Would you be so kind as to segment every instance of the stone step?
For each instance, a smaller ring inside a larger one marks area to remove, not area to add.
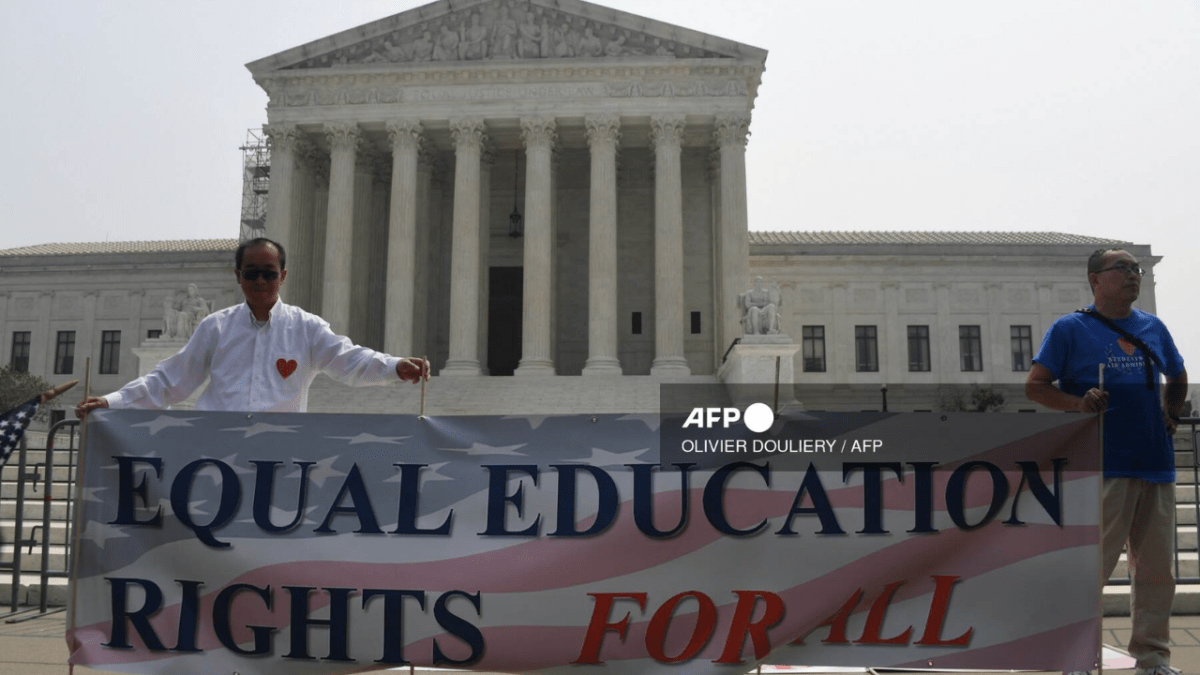
[[[27,498],[22,511],[25,521],[35,520],[41,522],[43,515],[43,505],[46,503],[39,499],[33,500]],[[61,521],[68,517],[67,501],[57,500],[50,503],[50,516],[52,521]],[[0,503],[0,520],[14,520],[16,513],[16,501],[12,499],[2,499]]]
[[[1106,585],[1103,590],[1102,599],[1102,614],[1107,617],[1118,616],[1130,616],[1129,604],[1130,586]],[[1172,615],[1193,615],[1200,614],[1200,584],[1177,584],[1172,611]]]
[[[10,463],[4,466],[0,471],[0,481],[5,482],[18,482],[19,467],[10,458]],[[56,482],[67,481],[75,472],[75,467],[70,467],[60,464],[54,468],[53,476],[52,480]],[[35,467],[31,464],[26,467],[27,474],[34,474],[37,478],[31,478],[26,480],[35,480],[40,483],[44,481],[45,471],[44,465]]]
[[[52,521],[50,525],[50,543],[61,545],[66,543],[67,524],[62,521]],[[32,539],[40,543],[43,539],[43,533],[40,520],[35,522],[25,521],[22,529],[24,530],[22,539]],[[0,520],[0,542],[12,544],[18,538],[15,533],[15,520]]]
[[[24,486],[26,500],[35,500],[39,501],[43,500],[45,486],[40,481],[32,485],[28,483]],[[71,489],[70,484],[63,482],[52,482],[50,488],[51,496],[56,499],[67,499],[70,495]],[[10,499],[14,500],[18,497],[19,486],[17,482],[0,482],[0,499]]]
[[[34,546],[34,553],[29,553],[27,547],[23,547],[21,553],[21,568],[23,575],[41,571],[42,558],[41,547]],[[50,571],[61,571],[65,569],[67,556],[65,546],[52,545],[48,557]],[[0,566],[11,569],[14,556],[14,546],[4,543],[0,548]]]

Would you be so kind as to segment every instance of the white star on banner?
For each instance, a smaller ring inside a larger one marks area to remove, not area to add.
[[[105,549],[107,541],[122,538],[127,538],[131,535],[126,534],[121,528],[112,526],[100,521],[88,521],[81,540],[90,541],[100,548]]]
[[[526,453],[515,452],[517,448],[523,447],[527,444],[520,444],[508,446],[491,446],[479,443],[475,443],[469,448],[439,448],[439,450],[451,452],[458,452],[473,456],[480,455],[495,455],[526,456]]]
[[[629,464],[646,464],[651,463],[637,458],[650,449],[645,448],[624,453],[614,453],[598,448],[591,448],[591,456],[587,458],[562,460],[566,462],[587,464],[599,467],[612,466],[619,466]]]
[[[276,425],[260,422],[247,427],[222,429],[221,431],[245,431],[244,438],[248,438],[263,433],[297,433],[293,431],[303,425]]]
[[[174,427],[192,427],[191,421],[201,419],[198,417],[182,418],[165,415],[161,415],[153,420],[146,422],[131,425],[131,427],[148,427],[150,435],[154,435],[164,429]]]
[[[399,441],[412,437],[410,436],[404,436],[388,437],[376,436],[367,432],[363,432],[355,436],[343,437],[328,437],[326,438],[341,440],[348,440],[350,445],[366,443],[378,443],[385,444],[404,445]]]
[[[238,454],[234,453],[220,460],[222,462],[227,465],[237,474],[243,475],[254,474],[255,471],[246,467],[235,463],[238,458]]]
[[[660,416],[656,414],[629,414],[616,418],[618,421],[640,421],[646,424],[649,430],[653,431],[657,431],[660,425]]]
[[[525,415],[513,415],[509,416],[504,416],[500,419],[519,419],[526,420],[532,429],[538,429],[541,425],[549,416],[545,415],[541,416]]]
[[[209,515],[209,512],[198,508],[203,504],[207,503],[208,499],[189,501],[188,510],[189,515]],[[173,510],[169,497],[160,498],[158,505],[162,510],[163,517],[174,517],[175,513]]]
[[[86,487],[82,489],[81,498],[82,501],[97,502],[102,502],[107,501],[96,496],[100,492],[107,490],[108,488]]]
[[[338,459],[338,455],[320,460],[308,468],[308,478],[320,488],[323,488],[325,480],[330,478],[348,475],[344,472],[332,469],[332,464]],[[299,478],[301,475],[301,471],[298,467],[294,472],[286,476],[286,478]],[[292,462],[302,461],[293,458]]]
[[[276,526],[280,526],[292,522],[296,514],[296,510],[286,510],[275,506],[271,506],[270,511],[270,522]],[[315,524],[315,520],[311,520],[306,517],[319,507],[314,505],[305,508],[305,516],[297,526],[311,524]],[[251,523],[255,522],[253,518],[248,518],[236,521],[240,523]]]
[[[420,481],[422,484],[426,482],[445,481],[450,481],[455,479],[438,472],[441,468],[449,464],[449,462],[443,462],[425,466],[420,473]],[[391,477],[383,480],[382,482],[400,482],[402,474],[399,471]]]

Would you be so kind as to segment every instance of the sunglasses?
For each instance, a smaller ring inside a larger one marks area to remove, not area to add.
[[[244,280],[251,281],[257,281],[260,277],[268,281],[274,281],[279,277],[279,273],[275,271],[251,270],[244,271],[239,269],[238,273]]]

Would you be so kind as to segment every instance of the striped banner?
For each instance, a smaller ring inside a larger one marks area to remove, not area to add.
[[[1067,415],[991,414],[813,414],[781,419],[761,435],[742,428],[648,415],[423,418],[358,415],[216,413],[126,410],[93,412],[84,462],[77,592],[67,636],[73,664],[132,673],[351,673],[413,665],[517,673],[680,673],[744,673],[761,664],[1055,670],[1093,669],[1099,649],[1098,446],[1096,419]]]

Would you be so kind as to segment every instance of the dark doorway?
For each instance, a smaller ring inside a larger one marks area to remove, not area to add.
[[[523,290],[523,267],[490,267],[489,273],[488,344],[487,362],[490,376],[512,376],[521,358]]]

